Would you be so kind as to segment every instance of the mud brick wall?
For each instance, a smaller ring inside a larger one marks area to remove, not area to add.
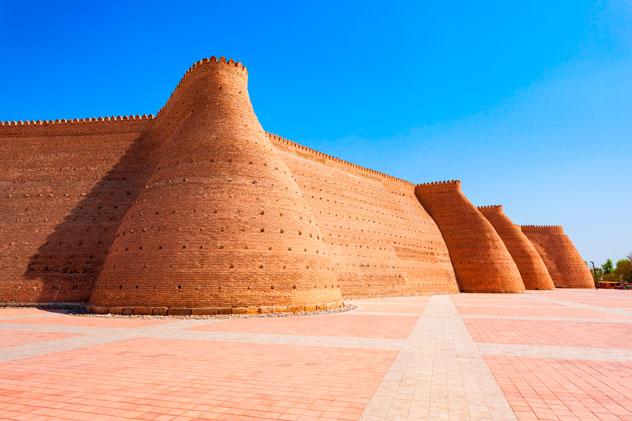
[[[504,212],[502,205],[495,205],[491,206],[482,206],[478,208],[479,210],[492,225],[503,241],[517,266],[523,281],[526,289],[531,290],[546,290],[555,288],[553,281],[541,257],[531,242],[521,230],[519,226],[515,225]]]
[[[419,186],[330,156],[263,131],[248,98],[246,68],[231,60],[210,58],[198,62],[188,70],[158,115],[27,122],[0,122],[0,303],[90,302],[94,311],[139,314],[289,311],[339,306],[344,297],[365,297],[465,291],[488,292],[519,292],[524,289],[518,269],[494,228],[463,195],[458,182]],[[587,286],[585,266],[567,236],[524,230],[541,256],[557,285]]]
[[[95,276],[100,270],[125,207],[135,195],[141,170],[136,167],[138,160],[136,143],[148,117],[121,117],[109,120],[97,119],[24,123],[4,123],[0,128],[0,302],[23,302],[87,301]]]
[[[274,135],[269,137],[289,167],[307,202],[317,219],[331,256],[339,284],[345,297],[360,297],[459,292],[446,245],[436,224],[419,203],[414,195],[414,184],[346,162]]]
[[[460,290],[466,292],[524,292],[524,286],[517,267],[502,240],[491,225],[462,192],[460,180],[417,185],[415,193],[423,206],[434,219],[442,233],[448,248]]]
[[[151,307],[243,307],[285,305],[313,306],[328,303],[339,303],[342,299],[328,250],[316,220],[289,170],[267,138],[253,111],[247,89],[247,72],[241,64],[212,59],[197,63],[185,76],[166,105],[148,127],[144,137],[147,147],[146,160],[153,167],[146,185],[124,217],[89,301],[96,306]]]
[[[561,288],[594,288],[595,284],[590,271],[572,242],[564,232],[562,226],[544,226],[524,225],[520,228],[532,242],[537,250],[540,254],[550,273],[556,287]]]

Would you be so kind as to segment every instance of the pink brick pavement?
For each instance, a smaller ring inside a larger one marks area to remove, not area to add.
[[[516,414],[522,419],[563,419],[567,420],[582,419],[632,419],[632,397],[629,392],[632,381],[632,363],[616,363],[604,361],[562,360],[532,358],[501,357],[485,357],[489,366]]]
[[[41,332],[36,332],[11,329],[1,331],[0,336],[0,348],[21,345],[31,344],[37,342],[43,342],[68,338],[76,335],[69,333]]]
[[[362,315],[338,315],[334,314],[326,317],[313,316],[297,317],[260,318],[248,319],[244,318],[228,320],[222,320],[217,323],[194,328],[195,330],[234,332],[261,333],[295,335],[326,336],[362,337],[369,338],[402,339],[407,338],[418,319],[418,316],[393,316],[387,315],[378,317]]]
[[[90,317],[55,313],[34,309],[0,309],[0,419],[38,419],[112,420],[139,419],[174,420],[213,419],[351,420],[430,419],[632,419],[632,315],[629,292],[561,290],[513,295],[462,294],[449,296],[388,298],[357,301],[358,309],[348,313],[303,316],[221,319]]]
[[[562,321],[500,320],[475,320],[469,319],[465,322],[475,342],[513,344],[540,345],[577,346],[603,348],[625,348],[630,345],[632,334],[632,324],[587,323]]]
[[[167,415],[193,419],[201,417],[213,419],[278,419],[291,420],[309,416],[320,419],[357,419],[376,389],[395,356],[396,351],[298,347],[269,344],[251,344],[139,338],[131,340],[19,360],[5,364],[2,370],[3,385],[0,391],[0,407],[5,407],[0,416],[23,413],[64,418],[94,419],[103,416],[118,418],[154,419]]]

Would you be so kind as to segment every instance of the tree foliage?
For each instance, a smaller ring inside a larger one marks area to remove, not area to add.
[[[616,262],[616,267],[614,273],[619,279],[627,283],[632,282],[632,261],[626,259],[622,259]]]
[[[621,284],[632,284],[632,252],[624,259],[618,260],[615,265],[611,259],[609,259],[599,267],[594,266],[590,269],[596,282],[613,282]]]

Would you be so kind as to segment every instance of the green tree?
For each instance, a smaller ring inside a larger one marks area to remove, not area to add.
[[[608,259],[601,267],[604,274],[609,274],[613,272],[614,268],[614,267],[613,263],[611,259]]]
[[[616,266],[615,273],[617,277],[627,283],[632,282],[632,261],[626,259],[622,259],[616,262]]]

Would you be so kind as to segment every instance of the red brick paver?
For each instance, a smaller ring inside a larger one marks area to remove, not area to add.
[[[510,357],[486,357],[487,362],[501,388],[519,419],[564,419],[568,420],[581,419],[632,419],[632,397],[629,392],[632,381],[632,363],[619,363],[600,361],[562,360]]]
[[[404,339],[408,337],[419,316],[393,316],[387,315],[378,317],[363,315],[340,315],[332,314],[319,316],[294,316],[275,318],[234,319],[222,321],[218,323],[194,328],[196,330],[213,331],[259,333],[322,336],[338,336],[395,339]]]
[[[119,418],[155,419],[161,415],[183,416],[186,420],[201,417],[213,419],[239,416],[243,419],[299,419],[302,415],[335,419],[357,419],[364,409],[395,356],[396,351],[301,347],[269,344],[248,344],[178,340],[136,339],[127,341],[86,348],[5,363],[1,371],[3,380],[0,392],[0,417],[21,414],[33,414],[72,419],[89,419],[103,415]]]
[[[585,309],[572,308],[561,306],[553,306],[549,307],[545,306],[474,306],[461,305],[456,307],[461,315],[509,316],[514,317],[520,316],[533,317],[552,317],[575,318],[612,319],[617,319],[626,318],[625,316],[610,314],[598,311]]]
[[[127,328],[146,327],[165,323],[171,321],[168,319],[145,319],[101,316],[97,317],[89,317],[73,315],[53,315],[55,316],[37,317],[18,319],[0,319],[0,323],[22,324],[31,325],[45,325],[90,327],[103,328]]]
[[[475,342],[491,343],[539,345],[577,346],[607,348],[629,348],[632,344],[632,324],[583,323],[562,321],[499,320],[488,320],[466,319],[465,322]]]
[[[147,419],[166,420],[216,419],[257,420],[326,420],[455,419],[486,420],[525,419],[619,419],[632,421],[632,405],[629,390],[632,383],[632,294],[622,291],[560,290],[507,294],[464,294],[447,296],[375,298],[350,302],[359,308],[344,313],[297,316],[218,319],[90,317],[33,309],[0,309],[0,420],[50,419],[103,420]]]
[[[50,341],[58,339],[62,339],[76,336],[75,334],[67,333],[41,332],[24,331],[12,329],[7,329],[0,332],[0,352],[2,352],[1,347],[22,345],[45,341]]]

